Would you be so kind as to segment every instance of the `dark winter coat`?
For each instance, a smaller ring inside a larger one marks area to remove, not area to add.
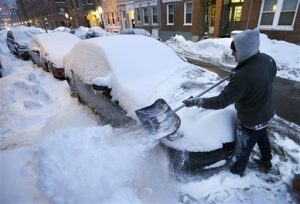
[[[249,57],[242,52],[244,51],[238,49],[247,49],[239,46],[239,40],[245,40],[246,39],[240,38],[234,42],[238,53],[244,58],[240,61],[236,68],[236,74],[231,78],[229,83],[218,96],[210,98],[203,98],[201,106],[208,109],[222,109],[235,102],[235,107],[237,111],[238,118],[241,124],[249,127],[264,123],[270,120],[274,115],[274,109],[272,95],[273,87],[272,89],[273,79],[276,74],[276,64],[273,58],[265,54],[258,51],[259,44],[255,43],[256,52],[253,56],[252,53],[255,49],[250,52],[247,50]],[[251,41],[246,43],[243,41],[243,43],[251,49],[251,45],[247,44],[252,42]]]

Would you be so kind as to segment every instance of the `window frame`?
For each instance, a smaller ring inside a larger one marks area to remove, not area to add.
[[[149,25],[149,16],[148,13],[149,15],[148,8],[149,7],[142,7],[143,17],[143,24],[145,25]],[[147,21],[148,21],[146,24],[145,20],[145,16],[147,17]],[[145,10],[146,10],[146,14],[148,15],[145,15]]]
[[[158,7],[157,5],[153,5],[155,6],[151,6],[151,16],[152,18],[151,17],[152,23],[152,25],[158,25]],[[156,20],[157,22],[154,22],[154,11],[153,13],[154,7],[156,7]]]
[[[264,11],[263,10],[266,0],[262,0],[261,7],[258,24],[257,26],[261,29],[264,30],[282,30],[293,31],[299,7],[299,0],[295,9],[295,12],[292,24],[290,25],[278,25],[279,23],[280,15],[282,11],[282,7],[285,0],[277,0],[276,9],[275,11],[273,20],[272,25],[261,25],[262,16]]]
[[[172,3],[168,4],[166,4],[167,14],[167,21],[166,25],[174,25],[175,20],[174,9],[175,11],[174,6],[174,4]],[[169,6],[173,6],[173,14],[172,12],[173,17],[173,21],[174,22],[170,23],[169,14],[170,16]]]
[[[184,2],[184,25],[187,26],[191,26],[192,24],[192,20],[193,14],[192,16],[193,11],[192,13],[193,9],[193,5],[192,1],[186,1],[188,2]],[[187,12],[186,7],[187,9],[187,4],[191,4],[192,5],[192,9],[190,15],[191,13],[191,22],[189,23],[186,22],[187,18],[186,19],[187,15]]]
[[[140,9],[141,8],[137,7],[135,9],[137,21],[137,23],[140,23],[141,22]]]

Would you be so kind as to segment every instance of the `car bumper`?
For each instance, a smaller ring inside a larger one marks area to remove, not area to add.
[[[207,152],[193,152],[178,150],[167,146],[162,143],[161,144],[161,145],[167,154],[170,160],[170,166],[173,171],[177,173],[183,172],[186,173],[194,173],[203,170],[216,163],[223,160],[227,161],[233,153],[234,149],[234,142],[229,142],[231,143],[225,143],[222,148],[213,151]]]

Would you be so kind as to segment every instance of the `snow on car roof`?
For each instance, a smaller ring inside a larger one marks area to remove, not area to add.
[[[91,39],[81,42],[74,47],[69,55],[65,66],[66,70],[71,69],[76,70],[86,83],[90,83],[97,76],[108,77],[106,76],[111,75],[111,83],[113,90],[112,94],[115,99],[127,103],[122,105],[134,110],[150,103],[151,102],[147,100],[153,92],[158,84],[164,80],[166,76],[175,71],[181,67],[188,66],[188,64],[180,59],[170,48],[158,41],[144,36],[118,35],[113,35],[99,38]],[[97,74],[90,72],[91,68],[87,69],[83,68],[90,65],[95,67],[92,72],[97,72]],[[150,76],[147,80],[145,76]],[[143,87],[139,86],[143,83]],[[87,56],[89,58],[85,60]]]
[[[21,26],[16,26],[12,28],[11,31],[13,34],[14,39],[20,43],[24,44],[28,44],[30,41],[33,35],[39,34],[44,32],[46,31],[40,28],[33,27]]]
[[[36,35],[32,38],[32,41],[34,41],[39,44],[40,48],[41,47],[40,51],[41,55],[45,57],[48,60],[54,63],[57,68],[59,68],[63,67],[63,56],[71,50],[75,44],[82,40],[78,37],[69,33],[63,32],[51,32],[53,33],[49,33]]]

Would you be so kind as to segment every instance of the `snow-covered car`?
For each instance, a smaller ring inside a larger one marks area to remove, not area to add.
[[[156,38],[154,39],[159,39],[155,37],[151,34],[151,33],[144,29],[138,28],[125,28],[127,29],[122,29],[124,30],[120,31],[120,34],[125,34],[129,35],[127,34],[136,35],[141,35]]]
[[[138,121],[135,114],[135,110],[148,106],[159,98],[163,98],[172,107],[181,105],[183,100],[202,91],[219,80],[218,76],[199,67],[190,64],[178,57],[173,50],[155,39],[138,35],[114,35],[98,38],[89,39],[79,42],[64,58],[64,63],[67,79],[73,96],[76,96],[100,115],[104,122],[119,126],[132,121]],[[236,115],[234,107],[230,106],[222,110],[207,110],[195,108],[185,108],[177,112],[181,119],[181,125],[176,134],[182,137],[170,142],[167,138],[160,139],[169,154],[174,168],[183,169],[198,169],[219,162],[215,165],[223,165],[227,157],[232,154],[236,120]],[[222,88],[207,93],[208,96],[216,95]],[[130,47],[130,55],[126,54]]]
[[[7,37],[6,39],[8,47],[12,53],[21,58],[25,60],[28,60],[29,58],[28,48],[28,44],[33,36],[37,34],[44,33],[45,31],[39,28],[33,27],[20,26],[16,26],[7,32]]]
[[[69,32],[75,35],[81,39],[84,40],[82,39],[86,39],[87,31],[88,33],[89,28],[81,26],[75,29],[73,29]]]
[[[67,32],[68,33],[72,30],[68,27],[67,27],[62,26],[58,27],[51,31],[52,32]]]
[[[105,30],[100,27],[92,27],[87,31],[86,36],[87,39],[92,38],[105,36],[110,35],[110,33],[105,31]]]
[[[64,79],[65,77],[64,71],[63,60],[64,55],[68,53],[73,47],[77,43],[82,40],[76,36],[72,34],[65,32],[53,32],[49,33],[41,34],[33,36],[33,37],[29,44],[29,51],[32,61],[38,65],[43,67],[44,71],[51,71],[54,77],[60,79]]]
[[[127,29],[122,29],[124,30],[120,31],[120,34],[129,34],[138,35],[142,35],[150,37],[151,35],[147,30],[139,28],[125,28]]]

